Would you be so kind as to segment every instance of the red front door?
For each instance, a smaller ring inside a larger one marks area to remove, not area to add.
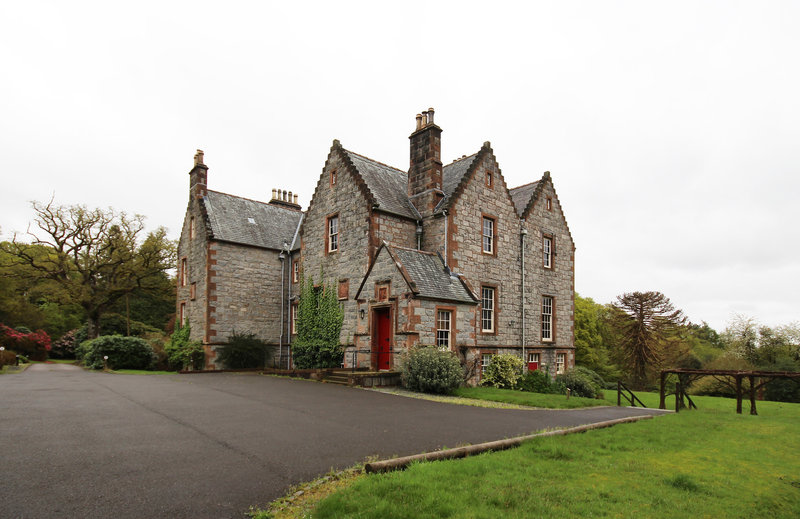
[[[377,370],[387,370],[391,369],[391,317],[389,308],[374,309],[374,317],[373,324],[375,327],[375,342],[373,345],[373,352],[375,352],[377,357]]]

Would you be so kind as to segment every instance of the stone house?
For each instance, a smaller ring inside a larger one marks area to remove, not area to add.
[[[264,203],[207,189],[208,168],[204,163],[204,153],[198,149],[190,175],[189,201],[178,245],[178,266],[176,318],[182,323],[188,322],[191,328],[190,338],[203,342],[206,354],[206,368],[213,369],[219,367],[215,361],[217,346],[226,342],[234,332],[242,334],[255,334],[273,346],[273,362],[288,358],[288,333],[285,302],[291,295],[290,266],[299,248],[299,229],[303,216],[295,194],[273,191],[272,201]]]
[[[434,345],[454,351],[474,370],[473,381],[479,381],[482,368],[497,353],[513,353],[523,357],[531,370],[545,367],[552,375],[574,366],[574,244],[551,178],[547,172],[537,181],[509,189],[488,141],[475,153],[443,166],[441,159],[441,128],[434,123],[434,110],[417,115],[416,127],[410,138],[410,166],[405,172],[346,149],[335,139],[308,208],[302,216],[297,205],[261,204],[272,209],[270,214],[291,214],[272,243],[238,240],[235,247],[256,248],[270,260],[243,263],[273,271],[247,274],[250,290],[260,292],[244,305],[253,315],[247,329],[260,328],[264,337],[280,346],[290,342],[296,308],[296,297],[303,272],[337,289],[345,317],[340,339],[345,349],[344,366],[376,370],[398,368],[407,349],[420,345]],[[213,326],[217,343],[226,331],[242,325],[221,320],[221,302],[217,296]],[[274,317],[285,315],[288,323],[268,325],[257,317],[270,313]],[[222,224],[232,232],[242,222],[240,215]],[[236,309],[227,310],[226,319],[238,319],[239,302],[229,301]],[[277,283],[285,269],[291,282],[281,291]],[[197,210],[215,204],[195,194]],[[217,292],[223,278],[218,261],[215,266]],[[262,315],[255,307],[255,301],[264,301]],[[276,294],[283,294],[285,306],[274,300]],[[275,259],[284,249],[287,260]],[[235,273],[225,282],[235,283]],[[237,254],[230,250],[230,263]],[[191,201],[187,218],[193,214]]]

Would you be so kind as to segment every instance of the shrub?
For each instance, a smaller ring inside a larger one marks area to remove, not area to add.
[[[514,389],[523,372],[524,364],[521,358],[515,355],[509,354],[500,354],[493,356],[490,363],[486,368],[483,374],[481,384],[492,386],[497,388]]]
[[[51,340],[48,334],[42,330],[31,332],[28,328],[21,327],[14,329],[0,323],[0,344],[7,349],[26,356],[38,361],[43,361],[47,359],[47,355],[51,347]]]
[[[602,386],[596,384],[590,376],[577,369],[572,369],[556,377],[555,384],[561,387],[563,392],[568,387],[571,391],[571,395],[589,398],[603,398]]]
[[[217,348],[217,357],[226,369],[242,369],[263,367],[267,365],[271,350],[268,344],[262,340],[257,338],[254,334],[240,334],[233,332],[227,343]]]
[[[84,365],[92,369],[101,369],[105,366],[103,356],[108,356],[107,364],[110,369],[148,369],[153,365],[154,355],[152,347],[143,339],[135,337],[125,337],[118,335],[111,336],[101,336],[96,339],[84,342],[79,346],[78,350],[81,355]]]
[[[170,368],[175,370],[190,369],[202,369],[204,366],[204,353],[202,345],[197,341],[190,340],[190,326],[187,318],[184,326],[175,331],[164,348]]]
[[[16,365],[16,354],[14,351],[6,350],[4,351],[0,351],[0,369],[5,365]]]
[[[543,370],[539,369],[539,370],[528,371],[522,376],[517,384],[517,388],[523,391],[548,394],[556,392],[556,389],[553,385],[550,376]]]
[[[420,347],[409,353],[403,364],[402,375],[404,386],[408,389],[421,392],[442,394],[447,393],[459,386],[464,378],[461,366],[455,354],[432,347]]]
[[[77,330],[72,330],[67,332],[59,339],[52,343],[52,347],[50,353],[50,357],[66,359],[75,358],[75,352],[78,342],[76,335]]]

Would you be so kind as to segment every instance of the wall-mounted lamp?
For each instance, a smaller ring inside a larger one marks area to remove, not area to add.
[[[359,310],[359,314],[361,319],[363,320],[365,317],[365,308],[364,310],[363,308]]]

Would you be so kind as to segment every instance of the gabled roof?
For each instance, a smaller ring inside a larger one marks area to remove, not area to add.
[[[392,259],[414,295],[419,298],[432,299],[460,303],[475,304],[477,300],[467,287],[464,281],[461,277],[446,270],[441,258],[436,254],[428,252],[389,245],[384,241],[375,256],[368,272],[364,278],[355,298],[358,298],[371,272],[373,266],[384,250]]]
[[[536,181],[509,190],[513,202],[518,216],[522,217],[528,205],[533,198],[534,193],[538,192],[541,181]]]
[[[454,162],[443,167],[442,189],[446,196],[440,204],[443,208],[447,207],[452,196],[467,174],[478,155],[478,152],[468,157],[462,158]]]
[[[371,201],[380,210],[413,219],[420,219],[421,217],[407,196],[408,182],[407,173],[353,152],[342,148],[343,152],[349,160],[364,183],[367,190],[373,196]]]
[[[214,191],[208,190],[206,195],[202,200],[211,239],[276,250],[284,249],[284,242],[292,246],[303,212]],[[299,249],[299,243],[294,243],[294,250]]]

